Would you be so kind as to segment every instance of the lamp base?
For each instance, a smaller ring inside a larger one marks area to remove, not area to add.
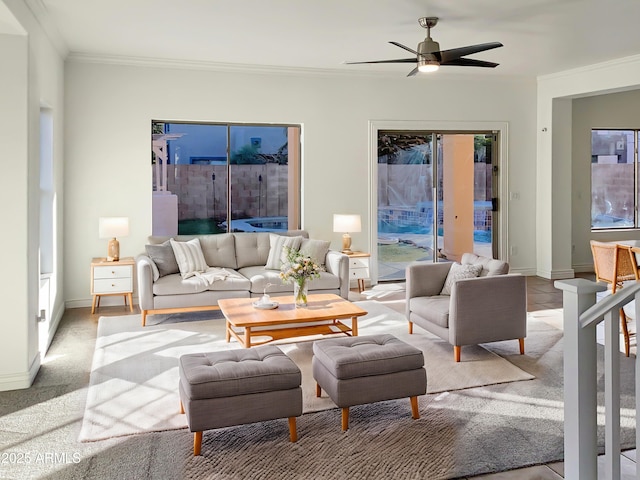
[[[116,238],[113,238],[109,241],[108,246],[108,254],[106,259],[108,262],[119,261],[119,243]]]
[[[349,234],[348,233],[344,233],[342,239],[342,248],[341,252],[346,254],[350,254],[353,253],[350,247],[351,245],[351,238]]]

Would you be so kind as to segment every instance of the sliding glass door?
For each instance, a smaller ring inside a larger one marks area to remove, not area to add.
[[[497,135],[491,132],[445,132],[387,131],[379,130],[378,137],[377,268],[379,281],[404,280],[406,266],[413,261],[458,261],[464,252],[473,252],[479,255],[494,256],[497,232],[494,217],[498,205],[496,194],[497,157],[495,158]]]

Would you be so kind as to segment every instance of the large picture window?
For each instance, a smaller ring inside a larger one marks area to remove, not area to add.
[[[300,228],[300,125],[271,125],[195,123],[154,121],[152,127],[153,235],[162,235],[219,233],[234,231],[274,231]]]
[[[639,196],[638,191],[638,165],[637,154],[638,130],[593,130],[592,131],[591,150],[591,229],[618,229],[639,228],[637,210]]]

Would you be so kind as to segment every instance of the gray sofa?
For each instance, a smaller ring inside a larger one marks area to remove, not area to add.
[[[480,273],[474,278],[459,279],[450,286],[450,294],[441,294],[453,262],[435,263],[417,262],[408,266],[406,270],[406,315],[409,322],[409,333],[413,333],[413,323],[449,342],[454,347],[454,360],[459,363],[462,346],[506,340],[519,339],[520,353],[524,355],[524,339],[526,335],[527,306],[526,291],[526,277],[518,274],[508,274],[510,266],[506,262],[469,253],[464,253],[461,260],[461,265],[475,265]]]
[[[261,297],[268,283],[267,293],[271,296],[290,295],[293,291],[293,285],[283,283],[279,276],[279,270],[265,268],[271,247],[270,234],[266,232],[243,232],[205,235],[179,235],[171,238],[182,243],[198,237],[207,266],[224,268],[228,275],[225,279],[209,283],[195,276],[186,279],[167,266],[164,258],[154,253],[160,246],[171,248],[168,242],[171,237],[152,236],[148,238],[147,252],[136,257],[136,263],[139,303],[142,314],[142,326],[146,324],[146,316],[150,314],[169,313],[217,309],[217,300],[225,298]],[[340,252],[329,250],[324,258],[315,258],[325,267],[320,277],[309,282],[309,293],[333,293],[347,299],[349,290],[349,270],[348,257]],[[301,230],[281,233],[286,236],[300,236],[308,240],[308,232]]]

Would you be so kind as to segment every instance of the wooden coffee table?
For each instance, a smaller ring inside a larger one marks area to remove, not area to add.
[[[260,298],[246,298],[222,299],[217,302],[226,319],[226,342],[230,341],[231,336],[237,339],[245,348],[277,340],[310,335],[343,333],[347,335],[357,336],[357,318],[368,313],[354,304],[334,294],[313,294],[308,296],[308,306],[304,308],[295,308],[293,296],[273,297],[280,304],[277,308],[269,310],[257,309],[252,305]],[[268,339],[252,342],[252,336],[269,337]],[[339,320],[351,319],[350,327]]]

